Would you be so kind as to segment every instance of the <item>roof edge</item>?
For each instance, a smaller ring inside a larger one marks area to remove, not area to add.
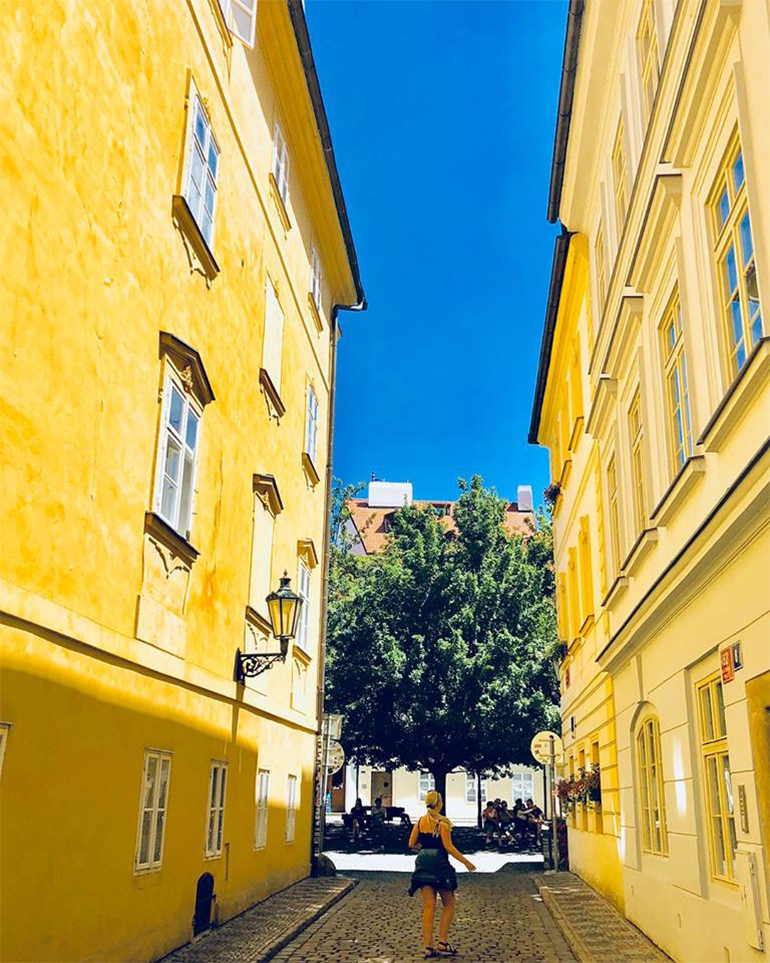
[[[569,0],[569,3],[561,79],[550,181],[547,220],[554,224],[558,218],[562,191],[570,127],[578,58],[578,51],[585,0]]]
[[[301,60],[321,142],[327,169],[330,178],[335,204],[359,303],[365,306],[366,301],[360,275],[358,261],[334,153],[329,125],[311,47],[309,33],[302,0],[287,0],[288,9],[298,46]]]
[[[557,318],[570,242],[573,233],[562,227],[562,233],[556,238],[543,335],[541,345],[538,368],[528,440],[529,444],[538,444],[538,438],[542,408],[550,365]]]

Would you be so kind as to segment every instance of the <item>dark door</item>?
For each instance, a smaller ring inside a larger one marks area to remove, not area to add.
[[[196,890],[195,915],[193,922],[193,935],[196,935],[210,928],[211,924],[211,912],[214,899],[214,877],[209,873],[205,873],[198,879]]]

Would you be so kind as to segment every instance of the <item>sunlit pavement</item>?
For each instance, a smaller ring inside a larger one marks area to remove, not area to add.
[[[274,963],[416,963],[423,958],[420,930],[421,896],[408,897],[408,873],[414,868],[414,856],[329,853],[341,871],[360,880],[356,888],[273,957]],[[516,857],[492,853],[471,854],[481,871],[460,878],[456,921],[450,936],[459,949],[457,959],[466,963],[575,963],[573,956],[537,892],[529,873],[539,873],[539,856]]]
[[[327,852],[326,855],[331,859],[338,871],[342,872],[353,871],[364,871],[410,873],[414,870],[415,854],[393,854],[334,852]],[[543,857],[538,854],[518,854],[487,852],[468,853],[468,858],[475,864],[477,873],[496,873],[506,864],[527,864],[529,869],[534,871],[543,865]],[[453,864],[459,874],[469,872],[454,860]]]

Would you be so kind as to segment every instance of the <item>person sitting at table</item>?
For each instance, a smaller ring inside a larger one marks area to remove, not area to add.
[[[387,809],[383,806],[381,797],[375,798],[375,804],[371,811],[370,818],[371,831],[373,840],[379,848],[384,848],[383,843],[384,827],[387,817]]]
[[[353,842],[357,843],[361,833],[366,827],[366,812],[360,797],[356,799],[354,806],[351,810],[353,838]]]
[[[500,842],[505,838],[507,839],[511,834],[512,825],[514,821],[514,816],[512,811],[508,807],[507,801],[503,800],[500,804],[497,814],[498,816],[498,841]]]
[[[482,821],[484,830],[486,834],[485,845],[490,845],[494,834],[497,833],[499,824],[497,810],[493,802],[488,801],[482,815]]]
[[[536,846],[540,846],[540,836],[543,817],[542,810],[537,806],[531,798],[528,798],[526,802],[526,809],[523,811],[526,813],[528,825],[534,830]]]

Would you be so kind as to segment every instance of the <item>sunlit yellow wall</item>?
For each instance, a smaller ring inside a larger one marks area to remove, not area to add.
[[[600,805],[580,805],[568,819],[570,867],[622,908],[623,894],[619,846],[619,809],[613,691],[610,676],[598,669],[595,659],[607,632],[601,604],[604,573],[601,493],[596,484],[598,452],[584,425],[591,389],[586,371],[592,345],[592,312],[588,283],[588,254],[585,236],[576,235],[571,239],[564,275],[549,378],[539,435],[550,442],[552,478],[561,488],[554,509],[554,530],[559,636],[566,646],[560,672],[563,740],[566,748],[562,779],[579,772],[581,757],[587,769],[599,757],[602,797]]]
[[[770,130],[766,122],[766,92],[770,87],[770,25],[761,3],[676,3],[672,0],[603,4],[589,0],[583,14],[559,218],[572,234],[538,439],[551,447],[553,476],[563,482],[555,523],[561,637],[571,645],[561,673],[570,668],[570,686],[563,689],[563,720],[574,727],[577,754],[586,729],[605,717],[614,742],[613,826],[620,863],[619,894],[627,916],[677,961],[767,961],[770,932],[766,823],[768,769],[767,734],[756,718],[770,663],[770,337],[769,316]],[[713,211],[722,175],[730,177],[737,144],[742,156],[740,184],[732,193],[737,225],[749,214],[756,283],[740,292],[743,305],[756,297],[764,322],[740,367],[729,362],[733,323],[721,285],[725,236]],[[716,805],[709,777],[697,686],[715,677],[736,643],[743,663],[721,686],[726,724]],[[666,320],[672,304],[680,307],[692,444],[682,465],[676,457],[666,342]],[[577,260],[585,264],[592,319],[579,365],[585,380],[585,438],[574,453],[574,408],[569,363]],[[662,796],[659,818],[666,839],[659,848],[646,838],[638,740],[646,719],[655,719],[660,734],[656,763]],[[577,522],[592,491],[597,514],[589,519],[600,551],[591,568],[593,587],[602,586],[592,629],[575,628],[584,617]],[[608,892],[603,849],[583,831],[579,812],[570,835],[571,866],[603,892]],[[640,29],[651,15],[658,52],[655,95],[645,108]],[[735,851],[731,871],[721,869],[714,806],[734,809]],[[618,493],[617,518],[610,511],[611,467],[614,458]],[[634,427],[637,398],[642,434]]]
[[[48,2],[3,4],[0,10],[2,178],[2,505],[5,518],[0,572],[3,674],[0,722],[9,724],[2,774],[2,957],[8,960],[151,959],[190,939],[196,880],[205,870],[214,874],[220,920],[307,874],[309,868],[323,538],[331,307],[356,300],[320,142],[286,4],[260,2],[254,51],[229,35],[215,0],[180,2]],[[145,513],[151,510],[159,423],[159,332],[169,332],[199,353],[216,398],[204,409],[191,541],[199,553],[185,578],[181,614],[173,613],[182,643],[164,634],[162,614],[138,631],[139,599],[162,594],[163,565],[145,529]],[[271,585],[286,568],[296,587],[299,542],[312,541],[320,562],[312,570],[307,693],[291,700],[291,658],[245,689],[234,682],[235,649],[244,648],[244,614],[249,598],[254,473],[275,475],[284,506],[275,523]],[[207,279],[172,215],[172,197],[180,192],[189,76],[203,95],[221,151],[213,252],[221,272]],[[133,869],[144,748],[173,751],[167,831],[162,871],[137,877]],[[279,423],[271,416],[259,387],[267,271],[276,283],[285,318],[281,395],[287,411]],[[206,797],[211,759],[230,762],[225,824],[226,854],[204,860]],[[280,117],[292,157],[287,226],[269,186],[274,120]],[[302,466],[307,379],[315,383],[320,415],[316,484]],[[269,845],[263,853],[254,848],[256,766],[271,769]],[[311,246],[319,249],[324,273],[320,330],[307,298]],[[284,843],[287,774],[302,777],[296,842]]]

